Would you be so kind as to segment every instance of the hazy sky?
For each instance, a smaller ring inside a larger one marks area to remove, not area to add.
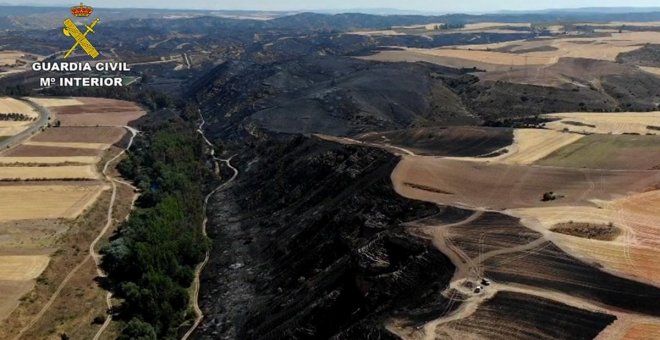
[[[89,0],[83,2],[92,6],[105,7],[138,7],[208,9],[237,9],[260,10],[310,10],[368,8],[386,8],[438,12],[490,12],[502,10],[529,10],[555,8],[595,7],[630,6],[648,7],[660,6],[659,0],[513,0],[472,0],[454,1],[396,0],[337,0],[315,1],[291,0],[244,0],[240,1],[212,0],[187,0],[183,1],[159,0]],[[65,1],[29,0],[25,1],[7,0],[0,0],[0,3],[22,3],[52,5],[73,5],[81,1]]]

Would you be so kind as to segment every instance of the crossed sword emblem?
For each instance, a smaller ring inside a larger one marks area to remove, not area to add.
[[[99,53],[93,45],[89,41],[86,37],[88,33],[95,33],[93,28],[100,20],[99,18],[95,19],[90,25],[84,25],[87,29],[83,34],[78,28],[73,22],[73,21],[68,18],[64,20],[64,26],[63,31],[64,35],[72,37],[76,42],[68,51],[63,57],[66,58],[77,48],[75,47],[81,46],[84,51],[93,58],[98,58]]]

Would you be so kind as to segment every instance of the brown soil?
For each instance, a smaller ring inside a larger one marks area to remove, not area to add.
[[[110,104],[102,103],[98,103],[82,105],[63,106],[57,107],[51,109],[56,115],[65,114],[95,113],[111,113],[131,111],[138,111],[140,110],[139,106],[129,102],[118,102]]]
[[[41,275],[33,291],[24,297],[21,304],[10,317],[0,323],[0,339],[9,338],[9,335],[14,335],[30,321],[50,298],[64,278],[73,268],[85,260],[84,264],[65,286],[41,319],[23,335],[22,339],[39,339],[51,337],[59,338],[60,334],[65,333],[73,339],[91,339],[100,326],[91,322],[97,315],[105,318],[106,308],[105,298],[106,292],[95,283],[96,269],[88,251],[89,245],[104,225],[111,191],[104,192],[91,209],[71,223],[70,230],[58,242],[58,251],[54,253],[49,266]],[[97,247],[102,247],[117,226],[128,216],[134,192],[132,188],[122,184],[117,184],[117,195],[113,217],[117,222]],[[107,159],[114,156],[119,149],[114,147],[103,157]],[[108,172],[113,176],[118,176],[114,169]],[[117,328],[112,324],[110,329]]]
[[[598,224],[578,222],[571,222],[567,223],[559,223],[549,230],[559,233],[583,238],[600,240],[605,241],[610,241],[615,239],[622,233],[621,229],[611,224]]]
[[[57,142],[80,143],[96,143],[113,144],[120,140],[126,132],[125,129],[118,127],[61,127],[48,129],[32,138],[31,141],[40,142]]]
[[[56,334],[66,334],[72,339],[92,339],[101,326],[93,323],[94,318],[99,316],[105,319],[106,313],[105,290],[96,284],[97,274],[94,261],[90,260],[77,272],[79,273],[71,280],[39,322],[33,326],[32,330],[24,335],[22,339],[42,338]],[[130,212],[130,206],[134,192],[130,187],[122,184],[117,184],[117,197],[113,214],[114,221],[123,221]],[[105,244],[116,229],[119,223],[115,223],[112,230],[109,230],[97,247],[98,250]],[[70,304],[72,300],[79,301],[74,305]]]
[[[68,127],[85,126],[89,127],[104,126],[121,126],[126,125],[130,122],[135,120],[144,115],[143,111],[134,111],[126,111],[111,113],[89,113],[67,114],[59,114],[57,118],[63,126]]]
[[[46,146],[24,145],[20,145],[11,149],[4,154],[4,156],[11,157],[48,157],[52,156],[61,157],[84,156],[99,156],[103,150],[99,150],[87,148],[76,148],[56,147]]]
[[[106,190],[101,195],[94,206],[86,213],[70,223],[69,230],[58,242],[59,250],[54,253],[48,266],[38,279],[34,289],[28,294],[23,297],[21,305],[6,319],[0,322],[0,338],[6,339],[17,334],[23,327],[27,325],[49,299],[63,280],[71,270],[87,258],[88,262],[93,263],[88,257],[88,246],[96,236],[98,232],[103,225],[111,192]],[[25,339],[37,338],[27,333]],[[72,307],[77,304],[68,303]],[[104,306],[103,302],[99,306]]]
[[[593,205],[592,199],[610,200],[618,196],[636,192],[641,192],[660,182],[660,172],[647,171],[571,169],[522,165],[512,165],[465,161],[426,157],[404,156],[394,171],[391,177],[396,191],[404,197],[443,204],[457,205],[461,207],[480,207],[496,209],[503,209],[552,205]],[[540,198],[543,193],[552,191],[565,197],[560,200],[541,203]],[[453,193],[449,195],[411,188],[405,182]]]

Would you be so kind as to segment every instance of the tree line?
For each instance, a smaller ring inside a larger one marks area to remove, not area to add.
[[[36,118],[22,113],[0,113],[0,121],[32,121],[36,120]]]
[[[126,322],[120,339],[165,339],[176,338],[176,330],[186,318],[189,302],[189,288],[194,278],[195,267],[204,257],[209,244],[201,231],[203,217],[203,193],[204,181],[210,179],[211,173],[203,164],[204,154],[203,143],[192,122],[186,120],[184,116],[142,127],[143,131],[136,139],[128,157],[117,166],[124,177],[132,180],[140,192],[140,197],[130,219],[121,226],[108,245],[102,249],[102,267],[108,274],[109,283],[116,296],[124,300],[115,313]]]

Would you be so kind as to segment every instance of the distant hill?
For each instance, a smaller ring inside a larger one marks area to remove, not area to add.
[[[297,13],[293,12],[225,11],[148,9],[109,9],[100,7],[95,9],[105,22],[134,19],[166,19],[191,18],[205,16],[215,17],[219,20],[239,20],[239,23],[231,22],[231,26],[242,26],[254,29],[336,30],[340,31],[356,29],[371,29],[388,28],[392,26],[411,25],[442,22],[451,23],[500,22],[548,22],[595,21],[599,22],[616,21],[660,21],[660,7],[638,8],[631,7],[563,9],[527,12],[517,12],[513,11],[479,15],[469,14],[420,15],[419,12],[388,9],[358,9],[351,13],[330,14],[326,13],[310,12]],[[5,6],[0,5],[0,18],[7,18],[11,20],[0,20],[0,29],[33,29],[38,28],[47,29],[59,27],[62,15],[68,13],[68,8],[57,7]],[[358,13],[368,11],[376,14]]]

